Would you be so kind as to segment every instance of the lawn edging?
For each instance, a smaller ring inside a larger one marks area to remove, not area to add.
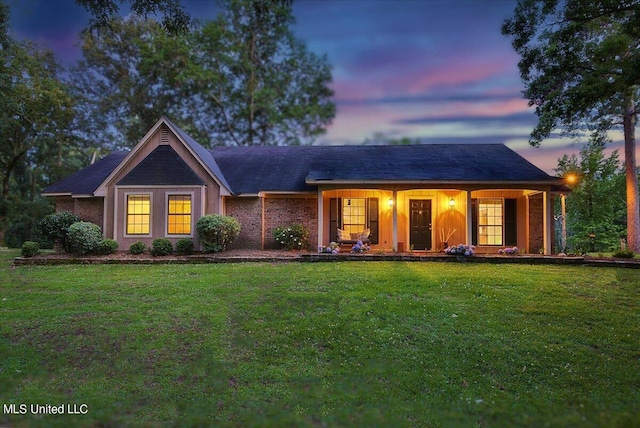
[[[35,266],[115,264],[127,265],[176,264],[242,263],[251,262],[263,262],[272,263],[295,262],[312,263],[356,261],[361,262],[386,261],[419,262],[474,263],[551,265],[580,265],[606,267],[640,268],[640,260],[602,259],[579,257],[568,257],[533,255],[506,256],[488,255],[477,255],[468,257],[437,254],[408,254],[404,253],[388,254],[353,254],[349,253],[335,254],[316,254],[309,253],[290,256],[258,255],[246,256],[198,255],[177,257],[171,256],[148,258],[71,257],[35,257],[31,258],[17,257],[13,260],[13,266]]]
[[[422,262],[442,262],[465,263],[487,263],[502,264],[507,263],[530,264],[566,264],[570,265],[581,264],[584,262],[584,257],[564,257],[542,256],[515,256],[511,257],[507,256],[478,255],[472,256],[457,256],[437,254],[430,255],[412,254],[304,254],[299,257],[301,257],[301,261],[311,262],[356,261],[399,261]]]

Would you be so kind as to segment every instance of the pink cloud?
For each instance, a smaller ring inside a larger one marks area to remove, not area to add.
[[[515,64],[512,57],[506,55],[495,57],[471,57],[458,55],[450,57],[445,61],[440,63],[432,69],[428,70],[414,70],[411,76],[406,76],[408,79],[407,91],[413,94],[425,92],[435,89],[439,89],[443,86],[452,87],[450,86],[466,85],[470,83],[476,83],[508,74],[512,74]]]
[[[511,115],[518,113],[528,112],[532,111],[526,100],[518,98],[511,98],[511,99],[487,101],[465,102],[458,102],[445,104],[439,106],[437,113],[433,115],[429,115],[430,118],[449,118],[459,116],[469,116],[490,118],[495,117],[499,117]]]

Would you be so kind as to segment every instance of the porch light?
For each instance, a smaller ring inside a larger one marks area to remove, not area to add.
[[[455,206],[455,200],[452,196],[449,201],[449,206],[450,208],[454,208]]]
[[[394,204],[394,202],[393,198],[389,198],[388,200],[388,204],[391,208]]]

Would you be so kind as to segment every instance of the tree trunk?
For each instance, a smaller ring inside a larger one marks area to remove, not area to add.
[[[623,121],[625,144],[625,162],[626,184],[627,206],[627,244],[629,249],[640,254],[640,204],[635,147],[635,135],[636,115],[633,97],[627,97],[626,109]]]

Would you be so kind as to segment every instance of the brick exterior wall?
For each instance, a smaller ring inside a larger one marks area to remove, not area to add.
[[[296,197],[283,198],[265,197],[246,198],[236,197],[230,197],[225,200],[226,215],[235,217],[241,224],[241,231],[239,237],[230,248],[237,249],[272,249],[279,248],[273,237],[273,229],[279,226],[285,226],[295,223],[301,223],[307,228],[312,248],[317,241],[318,218],[317,213],[317,199],[313,197],[304,198]]]
[[[536,195],[529,198],[529,245],[528,252],[532,254],[538,254],[540,249],[544,247],[544,221],[543,202],[542,195]],[[555,239],[555,229],[552,218],[551,229],[551,253],[555,254],[556,250]],[[550,202],[553,206],[555,199],[552,197]]]
[[[57,197],[55,200],[55,208],[56,212],[61,212],[68,211],[72,213],[74,212],[75,202],[73,201],[75,200],[70,197]]]
[[[87,198],[72,198],[68,197],[64,198],[60,197],[55,200],[56,212],[68,211],[74,214],[84,221],[95,223],[102,228],[103,227],[104,213],[104,198],[99,197]]]
[[[279,248],[276,244],[273,234],[273,229],[279,226],[287,226],[293,223],[300,223],[304,225],[309,233],[309,237],[310,247],[314,248],[317,243],[318,220],[317,209],[317,199],[315,196],[306,198],[264,198],[264,248]]]
[[[226,215],[234,217],[241,223],[241,231],[239,236],[229,249],[262,249],[262,198],[256,197],[246,198],[227,198],[225,201]]]
[[[543,232],[543,200],[541,195],[537,195],[529,198],[529,245],[528,252],[532,254],[538,254],[539,250],[544,247]]]

